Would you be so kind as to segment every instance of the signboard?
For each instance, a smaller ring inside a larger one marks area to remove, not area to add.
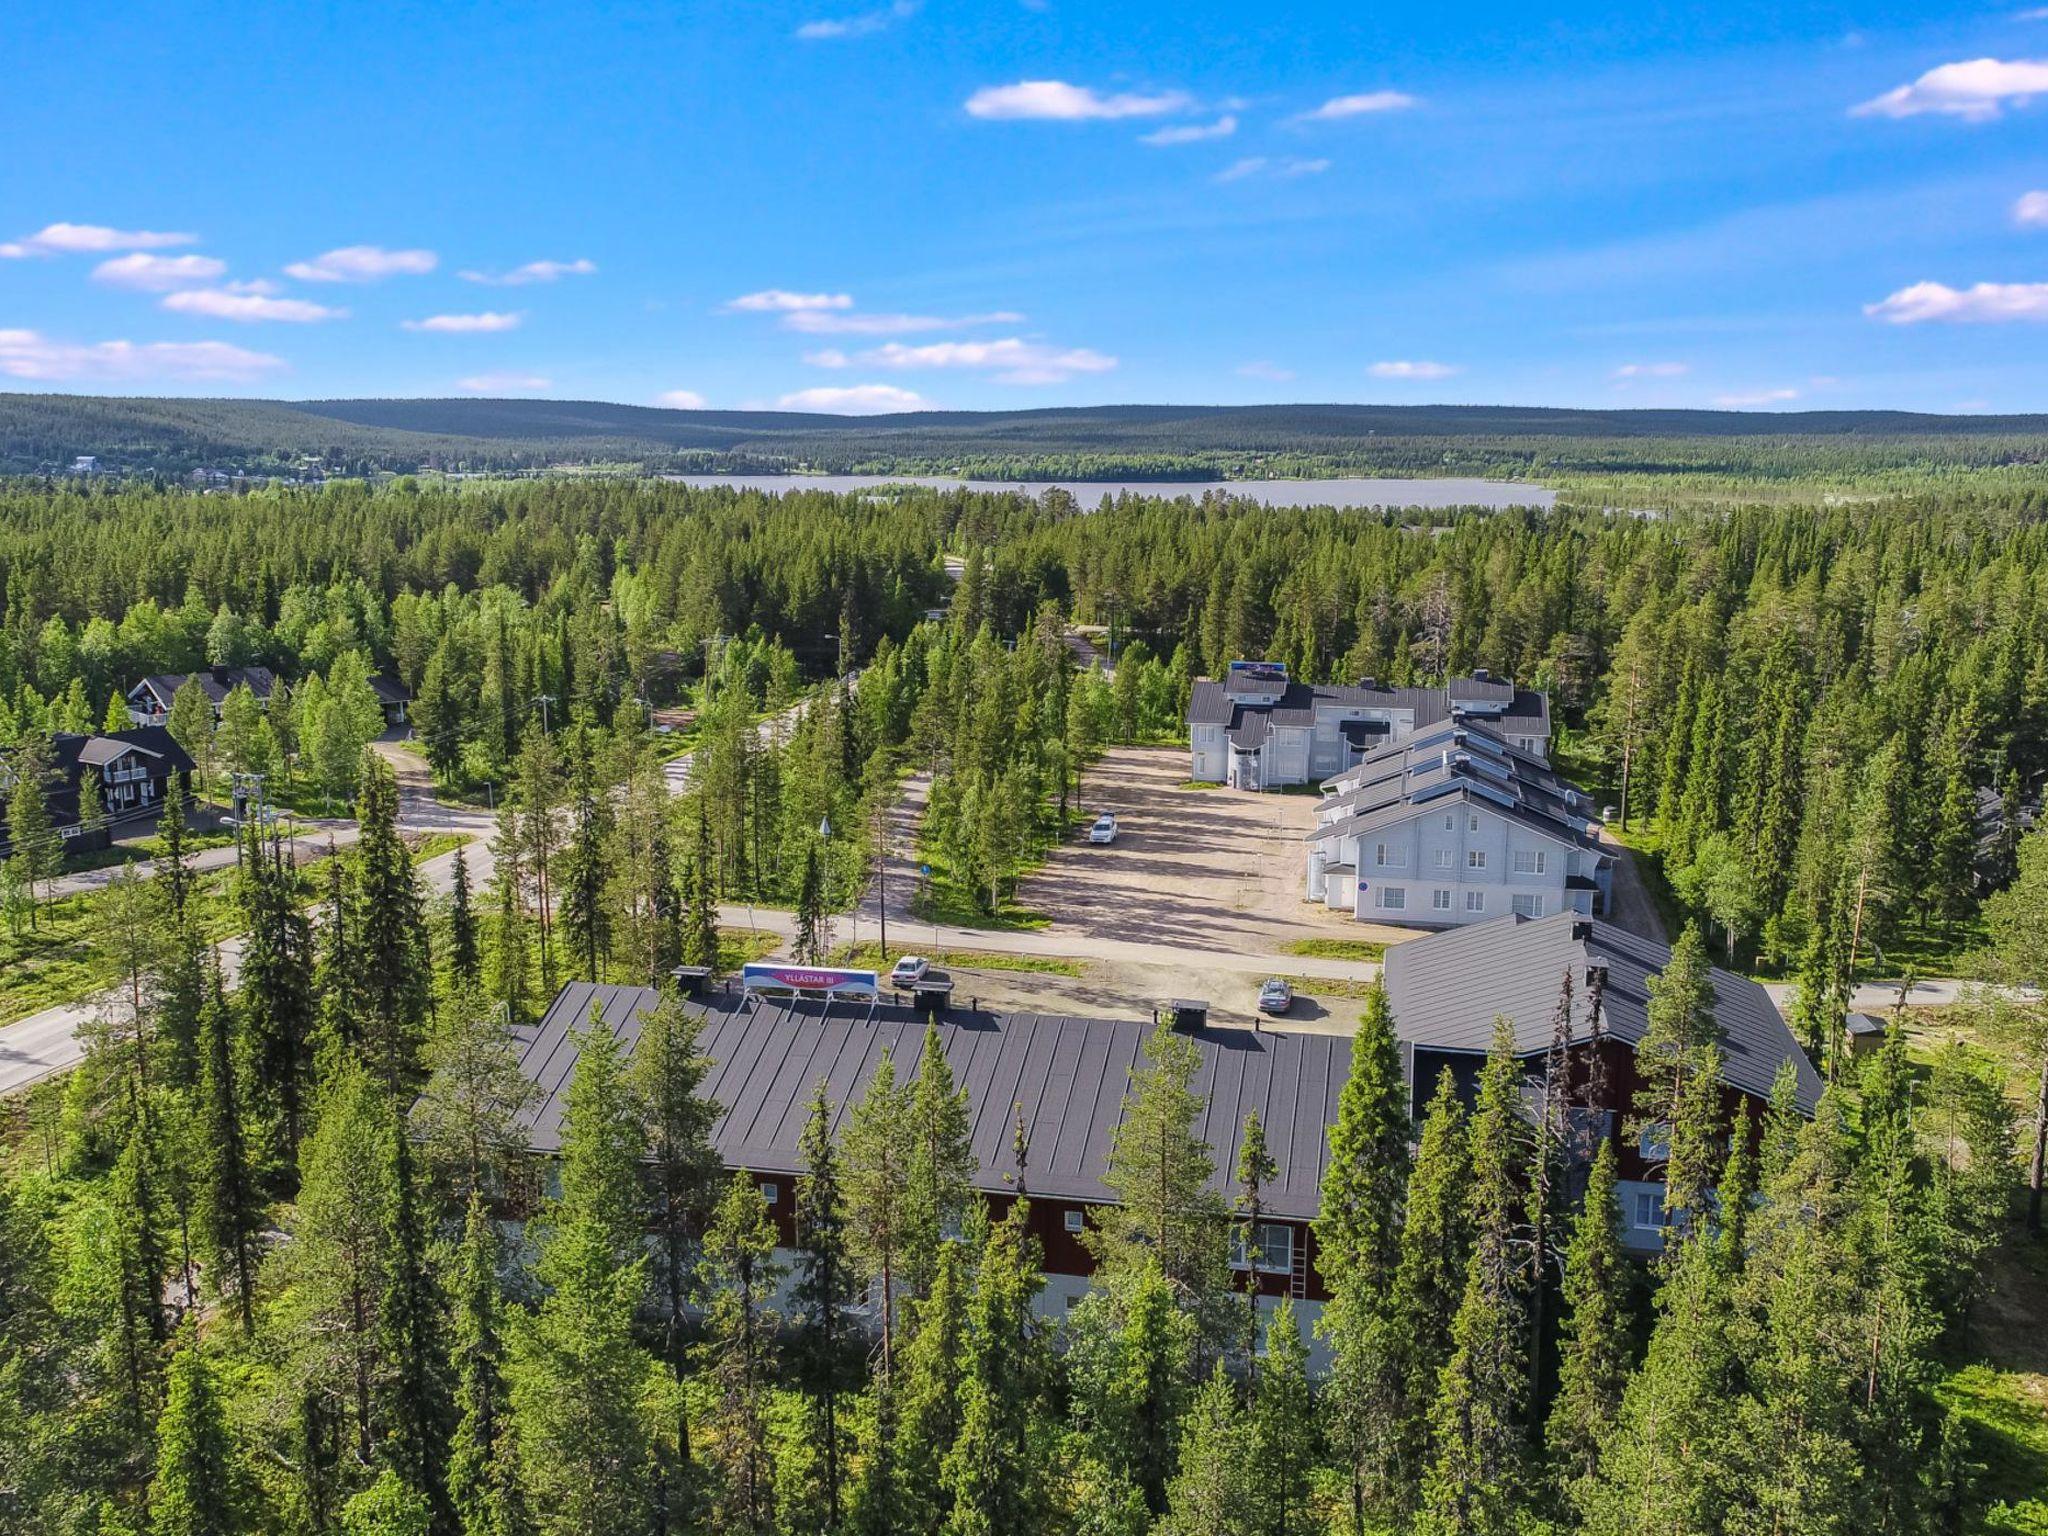
[[[756,962],[744,965],[741,972],[742,987],[747,990],[814,993],[871,998],[878,996],[878,972],[867,970]]]
[[[1288,669],[1286,663],[1260,660],[1234,660],[1228,663],[1228,684],[1263,684],[1284,686],[1288,681]]]

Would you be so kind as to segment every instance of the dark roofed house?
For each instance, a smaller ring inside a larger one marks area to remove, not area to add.
[[[1309,684],[1290,679],[1283,664],[1267,662],[1232,662],[1223,681],[1200,680],[1193,685],[1188,713],[1192,779],[1257,790],[1322,781],[1343,772],[1376,744],[1398,741],[1420,730],[1449,720],[1485,722],[1520,751],[1545,758],[1550,731],[1547,696],[1478,669],[1441,687],[1391,687],[1369,677],[1355,685]]]
[[[53,774],[44,799],[53,830],[62,838],[67,852],[80,852],[106,845],[111,828],[130,820],[155,815],[182,775],[189,774],[195,765],[163,727],[143,726],[111,734],[87,735],[60,732],[50,738]],[[81,786],[88,774],[96,778],[105,822],[98,828],[83,826],[80,809]],[[6,760],[0,758],[0,857],[11,853],[10,837],[5,826],[5,790],[12,787]]]
[[[1408,1067],[1413,1106],[1419,1111],[1445,1069],[1463,1086],[1474,1082],[1500,1016],[1513,1022],[1517,1050],[1540,1073],[1551,1045],[1562,984],[1568,975],[1573,983],[1572,1050],[1582,1063],[1597,1053],[1610,1102],[1588,1107],[1605,1114],[1619,1154],[1625,1241],[1645,1251],[1661,1246],[1663,1186],[1651,1139],[1624,1136],[1638,1087],[1634,1050],[1648,1029],[1649,980],[1669,963],[1670,948],[1602,922],[1567,913],[1538,920],[1513,917],[1416,939],[1389,947],[1382,973]],[[1747,978],[1714,967],[1709,972],[1721,1045],[1724,1097],[1729,1113],[1758,1121],[1782,1069],[1792,1068],[1798,1108],[1810,1114],[1824,1086],[1763,987]]]
[[[367,680],[382,709],[387,725],[396,726],[406,722],[407,708],[413,697],[412,692],[396,677],[387,673],[375,673]]]
[[[1054,1316],[1086,1291],[1094,1262],[1080,1239],[1091,1209],[1113,1202],[1101,1180],[1129,1081],[1150,1026],[1108,1019],[953,1010],[937,1017],[940,1044],[971,1108],[976,1187],[1002,1207],[1022,1189],[1031,1198],[1033,1231],[1043,1247],[1048,1284],[1039,1305]],[[703,1021],[699,1049],[714,1062],[701,1090],[722,1107],[711,1138],[725,1165],[758,1176],[788,1240],[800,1139],[813,1091],[821,1079],[830,1086],[836,1131],[865,1092],[884,1048],[891,1052],[901,1080],[917,1073],[927,1018],[910,1006],[807,999],[759,999],[722,994],[682,1004]],[[1216,1028],[1191,1031],[1203,1062],[1193,1087],[1207,1108],[1197,1129],[1214,1151],[1218,1192],[1235,1194],[1233,1173],[1246,1114],[1258,1110],[1281,1173],[1266,1189],[1266,1223],[1255,1249],[1262,1295],[1295,1297],[1309,1318],[1327,1295],[1315,1266],[1312,1230],[1327,1153],[1327,1134],[1349,1066],[1350,1042],[1342,1036]],[[539,1090],[527,1117],[531,1145],[542,1154],[559,1151],[567,1086],[578,1053],[569,1031],[586,1028],[594,1009],[629,1051],[637,1044],[642,1018],[659,1000],[651,987],[571,983],[538,1024],[519,1030],[523,1073]],[[1027,1167],[1018,1169],[1013,1138],[1020,1107],[1027,1133]]]
[[[240,667],[214,666],[192,674],[212,706],[215,720],[219,720],[227,696],[236,686],[247,685],[259,704],[267,710],[274,691],[283,686],[270,669],[259,666]],[[126,701],[131,719],[140,726],[163,725],[167,719],[177,690],[187,681],[187,674],[164,674],[145,677],[129,690]]]

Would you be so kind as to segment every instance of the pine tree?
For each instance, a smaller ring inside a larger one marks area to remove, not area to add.
[[[1245,1309],[1242,1344],[1246,1372],[1254,1397],[1256,1393],[1257,1347],[1260,1330],[1258,1302],[1265,1186],[1279,1176],[1280,1170],[1269,1151],[1262,1123],[1255,1109],[1247,1114],[1241,1136],[1237,1168],[1238,1194],[1234,1203],[1236,1261],[1242,1268]]]
[[[505,1008],[511,1020],[522,1023],[528,1017],[532,966],[529,945],[530,925],[524,903],[525,855],[517,817],[510,802],[501,807],[492,845],[494,864],[492,885],[495,895],[491,917],[490,962],[487,985],[491,996]]]
[[[957,1233],[967,1209],[976,1162],[971,1149],[971,1124],[966,1090],[957,1089],[936,1022],[928,1023],[909,1100],[911,1142],[907,1172],[909,1202],[902,1270],[905,1286],[914,1299],[927,1296],[936,1270],[939,1247],[949,1233]]]
[[[472,1190],[454,1272],[454,1333],[450,1364],[455,1378],[454,1406],[458,1416],[448,1455],[448,1493],[459,1536],[517,1536],[520,1527],[504,1378],[504,1322],[498,1273],[499,1245],[497,1227],[478,1194]]]
[[[254,1331],[255,1248],[265,1222],[265,1208],[252,1162],[244,1120],[245,1095],[237,1078],[234,1046],[230,1036],[230,1012],[215,974],[211,997],[201,1016],[200,1131],[201,1156],[199,1220],[218,1294],[233,1297],[245,1338]]]
[[[1196,1380],[1196,1329],[1192,1317],[1179,1308],[1176,1293],[1155,1262],[1140,1261],[1120,1271],[1070,1314],[1068,1365],[1074,1417],[1096,1504],[1118,1502],[1124,1490],[1135,1490],[1151,1515],[1163,1510],[1184,1412]]]
[[[1471,1183],[1466,1211],[1473,1235],[1463,1294],[1452,1328],[1452,1352],[1441,1373],[1430,1425],[1435,1455],[1425,1483],[1420,1532],[1436,1536],[1515,1531],[1527,1473],[1526,1415],[1529,1381],[1525,1313],[1528,1276],[1518,1251],[1523,1201],[1520,1179],[1528,1163],[1512,1022],[1497,1020],[1493,1045],[1481,1077],[1470,1132]]]
[[[879,1373],[886,1379],[893,1379],[896,1341],[896,1306],[915,1216],[908,1190],[909,1171],[915,1155],[914,1095],[910,1089],[897,1087],[894,1059],[885,1047],[863,1098],[852,1110],[844,1141],[849,1245],[856,1268],[878,1300],[880,1329]]]
[[[1662,971],[1649,980],[1648,1025],[1635,1053],[1643,1085],[1635,1100],[1636,1112],[1624,1129],[1629,1135],[1665,1145],[1666,1208],[1682,1240],[1685,1215],[1705,1211],[1707,1194],[1718,1171],[1715,1148],[1719,1121],[1718,1030],[1713,1014],[1714,994],[1703,942],[1696,924],[1687,924]]]
[[[1184,1309],[1202,1314],[1226,1288],[1229,1229],[1224,1198],[1208,1186],[1215,1168],[1209,1147],[1196,1130],[1205,1103],[1190,1086],[1200,1066],[1200,1053],[1191,1040],[1161,1025],[1149,1036],[1140,1062],[1131,1067],[1124,1114],[1114,1133],[1103,1182],[1117,1199],[1083,1237],[1108,1279],[1154,1260]]]
[[[427,1077],[408,1117],[412,1134],[418,1139],[436,1184],[444,1187],[452,1204],[460,1204],[497,1174],[508,1171],[529,1149],[521,1120],[538,1090],[521,1070],[514,1038],[500,1009],[473,984],[457,983],[438,1013],[420,1058]]]
[[[148,1494],[152,1536],[240,1536],[258,1529],[247,1476],[211,1369],[196,1339],[189,1337],[171,1361],[167,1399],[157,1430],[158,1446],[155,1473]]]
[[[574,951],[582,977],[602,981],[612,941],[610,915],[605,904],[606,848],[610,817],[607,797],[600,793],[587,747],[576,748],[569,808],[569,834],[561,856],[560,885],[561,921],[565,939]]]
[[[1564,1488],[1598,1471],[1601,1438],[1618,1413],[1631,1366],[1631,1332],[1628,1303],[1629,1273],[1622,1249],[1614,1147],[1611,1139],[1603,1138],[1594,1156],[1583,1199],[1564,1258],[1561,1333],[1556,1394],[1547,1420],[1546,1442],[1555,1476]]]
[[[482,979],[477,922],[471,906],[472,898],[465,851],[458,846],[453,855],[450,896],[448,961],[451,978],[459,985],[477,985]]]
[[[33,900],[36,886],[54,879],[62,865],[62,847],[51,823],[45,798],[55,779],[48,740],[39,733],[29,735],[17,746],[7,767],[12,781],[6,816],[11,862],[21,883]],[[35,922],[35,913],[31,910],[31,927]]]
[[[104,1277],[114,1292],[119,1378],[140,1439],[147,1436],[148,1416],[157,1402],[165,1347],[171,1332],[162,1296],[168,1267],[159,1232],[159,1217],[147,1120],[137,1115],[109,1178],[108,1193],[112,1219],[113,1273]]]
[[[428,1264],[429,1229],[414,1166],[411,1139],[398,1115],[389,1119],[384,1179],[390,1195],[385,1210],[387,1263],[378,1314],[379,1349],[384,1362],[377,1411],[383,1434],[382,1454],[410,1491],[424,1500],[439,1528],[451,1529],[454,1515],[447,1488],[451,1407],[445,1367],[447,1352],[445,1304]]]
[[[704,1239],[705,1281],[712,1296],[702,1362],[714,1396],[708,1420],[708,1457],[721,1475],[716,1518],[722,1529],[759,1533],[773,1529],[774,1493],[769,1443],[768,1407],[773,1382],[777,1320],[770,1304],[780,1272],[773,1258],[775,1230],[758,1183],[743,1171],[734,1174]]]
[[[822,1502],[829,1529],[838,1527],[842,1507],[841,1374],[851,1326],[845,1312],[853,1299],[854,1286],[847,1249],[837,1150],[831,1128],[833,1108],[825,1082],[818,1083],[798,1152],[805,1171],[798,1184],[795,1206],[797,1275],[791,1299],[799,1328],[796,1368],[799,1380],[810,1399],[810,1418],[821,1459]]]

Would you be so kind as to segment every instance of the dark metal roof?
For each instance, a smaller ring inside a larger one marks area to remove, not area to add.
[[[1034,1194],[1100,1204],[1112,1198],[1100,1181],[1129,1076],[1151,1026],[1134,1022],[1036,1014],[999,1015],[953,1008],[938,1023],[941,1046],[969,1100],[977,1187],[992,1192],[1014,1191],[1013,1131],[1019,1102],[1028,1128],[1028,1189]],[[823,1079],[835,1106],[835,1130],[843,1127],[847,1104],[863,1094],[884,1048],[892,1052],[900,1081],[916,1074],[926,1021],[915,1009],[890,1005],[788,1000],[749,1002],[731,994],[682,1005],[705,1022],[699,1046],[714,1062],[703,1091],[723,1106],[712,1139],[726,1165],[761,1173],[799,1173],[799,1140],[814,1088]],[[1191,1034],[1204,1060],[1193,1086],[1207,1106],[1197,1129],[1214,1150],[1217,1189],[1229,1194],[1245,1115],[1258,1110],[1281,1174],[1266,1193],[1273,1214],[1303,1220],[1315,1215],[1327,1149],[1327,1133],[1349,1065],[1349,1040],[1332,1035],[1205,1027]],[[538,1024],[519,1029],[523,1071],[541,1090],[528,1122],[534,1148],[558,1151],[567,1084],[578,1054],[567,1033],[586,1026],[594,1006],[629,1050],[638,1042],[642,1015],[658,1002],[652,988],[570,983]]]
[[[1568,969],[1574,980],[1574,1036],[1588,1037],[1586,966],[1607,966],[1603,1011],[1605,1033],[1633,1047],[1647,1030],[1648,980],[1670,962],[1670,948],[1599,921],[1568,912],[1538,919],[1513,916],[1437,933],[1389,947],[1382,972],[1401,1039],[1440,1049],[1483,1052],[1489,1048],[1497,1016],[1513,1021],[1518,1053],[1547,1050],[1563,976]],[[1782,1063],[1794,1063],[1801,1108],[1810,1111],[1821,1093],[1821,1081],[1762,987],[1748,979],[1714,967],[1710,972],[1726,1082],[1747,1094],[1768,1097]]]
[[[268,668],[259,666],[241,667],[212,667],[192,674],[211,703],[218,707],[238,684],[246,684],[258,700],[268,700],[276,685],[275,674]],[[178,689],[188,680],[183,673],[146,676],[137,687],[149,689],[167,709]]]

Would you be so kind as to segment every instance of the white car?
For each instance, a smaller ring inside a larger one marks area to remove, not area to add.
[[[905,987],[913,985],[924,977],[929,969],[929,961],[924,957],[913,955],[900,956],[892,969],[889,979],[892,986]]]
[[[1097,818],[1089,830],[1088,839],[1091,844],[1108,845],[1114,842],[1118,832],[1118,823],[1113,815],[1105,813]]]

